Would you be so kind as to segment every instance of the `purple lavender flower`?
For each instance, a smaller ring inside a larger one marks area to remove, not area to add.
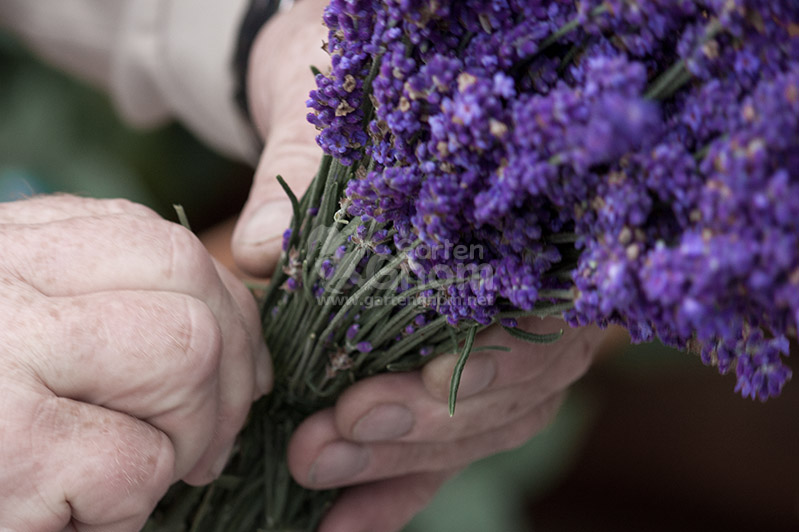
[[[782,362],[788,352],[780,338],[799,327],[799,156],[799,50],[795,27],[781,21],[799,21],[799,5],[790,0],[766,0],[522,2],[471,0],[457,2],[334,0],[325,12],[333,70],[320,77],[309,102],[320,145],[346,165],[357,166],[364,155],[370,162],[347,183],[348,213],[360,224],[351,240],[372,255],[407,254],[406,271],[434,288],[424,291],[432,309],[453,324],[470,321],[488,325],[502,309],[530,310],[549,295],[578,289],[573,309],[564,315],[574,325],[619,323],[627,327],[636,341],[660,340],[683,349],[696,344],[704,362],[737,374],[739,393],[760,399],[776,395],[791,375]],[[576,245],[562,244],[558,234],[575,233]],[[551,36],[573,21],[578,25],[553,40]],[[349,246],[335,251],[334,262],[342,262]],[[365,91],[370,70],[375,74],[368,97]]]
[[[323,279],[327,280],[331,278],[335,272],[336,267],[331,260],[325,260],[322,264],[320,270],[320,274]]]
[[[290,228],[284,231],[282,238],[282,251],[287,252],[288,250],[292,235],[292,229]]]
[[[358,324],[352,324],[348,329],[346,335],[347,340],[353,340],[356,336],[358,333],[360,329],[360,325]]]
[[[364,353],[370,353],[373,349],[372,345],[369,341],[366,341],[358,343],[356,347],[359,352]]]

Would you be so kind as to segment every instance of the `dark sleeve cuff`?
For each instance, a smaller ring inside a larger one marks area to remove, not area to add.
[[[234,98],[241,112],[251,127],[256,138],[260,140],[260,135],[257,133],[248,100],[247,81],[249,58],[253,44],[258,33],[263,26],[279,9],[282,0],[251,0],[250,4],[240,26],[239,34],[234,55],[233,64],[236,86]]]

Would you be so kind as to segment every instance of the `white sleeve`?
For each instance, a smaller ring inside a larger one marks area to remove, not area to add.
[[[0,24],[18,35],[41,56],[60,67],[81,76],[110,93],[120,113],[131,124],[141,127],[155,126],[173,118],[179,119],[207,143],[223,153],[245,161],[255,162],[258,155],[252,134],[234,101],[235,81],[232,64],[240,24],[248,4],[248,0],[0,0]]]

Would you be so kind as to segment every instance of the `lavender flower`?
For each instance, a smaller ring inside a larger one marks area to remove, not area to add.
[[[347,166],[365,155],[373,162],[371,169],[347,183],[348,215],[395,229],[394,242],[371,243],[370,254],[408,253],[410,271],[432,283],[432,308],[454,325],[467,321],[488,324],[504,309],[532,310],[545,293],[563,294],[564,279],[549,272],[570,270],[579,295],[565,317],[574,324],[621,322],[638,342],[658,338],[683,349],[696,340],[714,353],[706,361],[726,359],[719,369],[772,367],[739,372],[739,392],[766,397],[790,376],[780,358],[788,353],[754,337],[761,329],[779,338],[799,323],[796,204],[797,185],[797,30],[778,21],[799,20],[799,7],[792,1],[724,0],[661,2],[600,1],[548,3],[468,0],[460,3],[410,1],[332,3],[326,13],[334,71],[320,78],[311,102],[323,147]],[[363,88],[371,82],[374,116],[364,128]],[[445,250],[458,246],[480,249],[480,257],[455,258]],[[561,232],[576,232],[577,247],[556,243]],[[416,240],[424,246],[405,247]]]

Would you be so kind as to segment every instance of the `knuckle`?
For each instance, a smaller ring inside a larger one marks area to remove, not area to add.
[[[172,246],[178,251],[181,251],[183,256],[190,258],[205,257],[206,251],[199,239],[191,231],[180,225],[167,222],[169,229]]]
[[[535,435],[538,429],[537,424],[528,419],[523,422],[516,423],[511,426],[507,432],[504,444],[504,450],[510,450],[518,448],[524,444]]]
[[[126,214],[140,217],[151,218],[161,220],[161,218],[155,211],[144,205],[122,198],[98,200],[103,202],[110,213]]]
[[[106,519],[114,521],[136,516],[146,516],[169,487],[174,475],[174,451],[169,438],[150,425],[125,415],[57,397],[50,397],[38,403],[31,413],[30,438],[47,441],[49,446],[32,440],[30,446],[35,449],[34,460],[43,465],[46,472],[38,475],[38,488],[60,482],[66,500],[85,510],[87,502]]]
[[[504,408],[504,418],[508,418],[512,419],[517,415],[522,405],[521,404],[520,400],[514,400],[507,404]]]
[[[569,356],[567,357],[570,361],[568,365],[567,377],[566,381],[569,385],[574,382],[584,375],[589,369],[593,362],[595,346],[591,335],[580,332],[569,350]]]
[[[202,385],[215,378],[219,369],[223,347],[223,337],[221,329],[217,320],[210,308],[205,303],[193,298],[187,298],[185,311],[179,329],[180,343],[183,347],[184,356],[182,360],[184,364],[183,377],[193,385]]]
[[[515,359],[519,365],[515,369],[513,381],[518,382],[527,382],[539,377],[547,371],[551,363],[553,356],[548,353],[541,353],[540,350],[536,350],[533,346],[525,346],[526,352],[519,353]]]
[[[415,513],[427,506],[435,495],[443,482],[448,475],[446,472],[426,472],[416,477],[414,489],[405,491],[406,502]]]
[[[98,447],[93,466],[95,477],[102,480],[109,494],[120,494],[119,500],[124,500],[127,508],[123,513],[136,515],[149,513],[171,484],[174,473],[175,459],[174,451],[167,436],[153,428],[140,422],[118,422],[115,427],[113,423],[106,425],[107,437],[104,445]]]
[[[72,194],[64,193],[56,193],[54,194],[35,195],[29,198],[23,200],[25,206],[51,210],[58,212],[65,212],[88,203],[93,200]]]
[[[546,382],[543,388],[549,392],[558,391],[574,383],[588,372],[594,360],[597,344],[595,335],[583,329],[574,330],[574,336],[566,341],[559,351],[554,363],[546,370]]]
[[[187,229],[177,224],[166,222],[167,226],[168,242],[167,256],[169,257],[169,263],[166,273],[168,278],[184,282],[189,279],[194,286],[214,286],[220,283],[214,266],[206,249],[197,236]]]
[[[522,446],[552,422],[558,411],[561,403],[561,397],[557,396],[536,407],[532,413],[513,423],[508,427],[505,439],[505,450],[510,450]]]
[[[251,404],[251,395],[238,394],[241,396],[230,399],[220,407],[219,416],[220,426],[229,430],[226,436],[234,437],[240,430],[246,421]]]

